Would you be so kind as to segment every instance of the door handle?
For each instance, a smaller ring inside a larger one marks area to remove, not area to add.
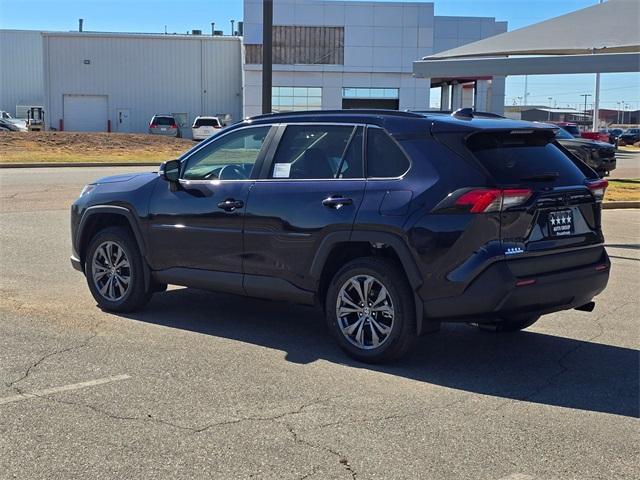
[[[225,200],[218,203],[217,207],[226,211],[233,211],[237,209],[241,208],[244,206],[244,202],[240,200],[236,200],[232,198],[230,198]]]
[[[351,198],[339,197],[330,197],[323,200],[322,203],[327,208],[339,209],[346,205],[350,205],[353,204],[353,200]]]

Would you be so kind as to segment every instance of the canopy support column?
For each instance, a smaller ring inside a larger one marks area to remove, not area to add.
[[[440,110],[446,111],[451,109],[451,105],[450,103],[451,97],[451,86],[447,83],[442,83],[441,87]]]
[[[489,80],[476,80],[474,86],[474,111],[487,111],[488,102],[489,86]]]
[[[451,110],[456,110],[462,108],[463,100],[463,89],[461,84],[456,81],[454,81],[452,85],[453,89],[452,93]]]

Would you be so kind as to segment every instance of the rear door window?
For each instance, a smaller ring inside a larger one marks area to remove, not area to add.
[[[581,168],[552,142],[554,137],[547,134],[525,134],[488,132],[475,134],[468,139],[467,145],[474,155],[498,183],[506,185],[548,181],[560,185],[582,185],[586,177]]]
[[[363,131],[362,127],[339,125],[311,125],[291,125],[287,126],[276,152],[270,174],[270,178],[313,179],[362,178],[362,153]]]
[[[379,128],[367,128],[367,176],[375,178],[394,178],[402,176],[410,168],[410,163],[406,156],[400,148],[390,136],[383,130]]]

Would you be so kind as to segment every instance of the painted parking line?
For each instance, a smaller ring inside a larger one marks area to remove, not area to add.
[[[57,393],[82,389],[114,382],[124,380],[131,378],[130,375],[125,374],[115,376],[102,378],[79,383],[39,390],[31,392],[0,398],[0,405],[26,400],[33,398],[45,396]]]

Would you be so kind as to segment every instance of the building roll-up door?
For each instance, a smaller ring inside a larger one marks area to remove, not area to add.
[[[63,115],[64,121],[64,130],[70,131],[102,132],[108,130],[107,95],[64,95]]]

